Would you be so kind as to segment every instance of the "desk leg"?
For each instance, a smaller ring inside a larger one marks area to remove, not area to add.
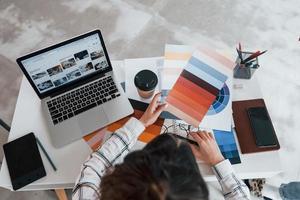
[[[68,200],[66,193],[64,189],[55,189],[55,192],[58,198],[58,200]]]

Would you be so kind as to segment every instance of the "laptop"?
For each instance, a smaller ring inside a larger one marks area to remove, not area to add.
[[[90,32],[76,37],[60,43],[18,58],[17,62],[23,72],[31,85],[41,100],[42,111],[45,118],[53,146],[59,148],[79,139],[88,134],[133,113],[133,109],[129,101],[115,76],[111,64],[100,30],[95,30]]]

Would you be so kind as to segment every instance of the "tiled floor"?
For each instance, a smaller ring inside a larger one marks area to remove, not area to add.
[[[0,116],[9,123],[11,123],[21,77],[21,73],[14,60],[21,55],[95,28],[100,28],[103,32],[111,59],[120,59],[137,57],[158,56],[163,54],[165,43],[188,44],[200,44],[233,51],[239,40],[248,50],[263,49],[269,49],[268,53],[260,58],[261,69],[256,74],[260,83],[282,147],[280,151],[284,173],[267,180],[268,184],[276,187],[265,191],[276,200],[279,196],[274,192],[280,183],[292,181],[300,179],[300,164],[299,160],[300,150],[299,142],[300,116],[299,112],[300,88],[299,48],[300,24],[299,1],[295,0],[285,1],[278,0],[264,1],[255,0],[251,1],[191,0],[148,0],[144,1],[132,0],[114,0],[110,1],[102,0],[54,0],[48,1],[28,0],[24,1],[10,0],[0,0]],[[54,199],[53,192],[33,192],[13,193],[0,189],[0,199]],[[219,199],[219,193],[213,191],[211,199]],[[0,137],[0,143],[4,142],[5,138]]]

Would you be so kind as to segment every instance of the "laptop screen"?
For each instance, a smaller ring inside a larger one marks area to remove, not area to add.
[[[97,33],[78,40],[45,52],[21,61],[25,69],[29,75],[35,85],[41,94],[61,86],[67,83],[77,80],[93,73],[98,72],[105,71],[109,66],[105,53],[98,34]]]

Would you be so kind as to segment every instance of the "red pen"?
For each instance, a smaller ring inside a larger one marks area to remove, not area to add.
[[[258,51],[249,56],[248,58],[244,60],[244,64],[245,63],[263,54],[268,51],[266,50],[262,52]]]

